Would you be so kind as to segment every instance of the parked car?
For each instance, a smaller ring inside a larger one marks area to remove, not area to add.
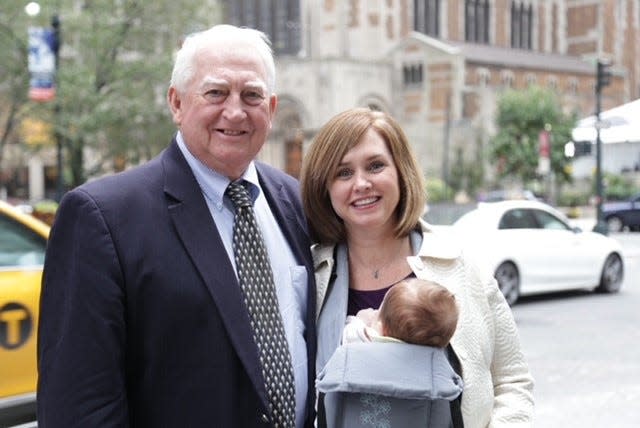
[[[638,194],[624,201],[610,202],[606,202],[602,204],[602,210],[603,218],[607,224],[609,232],[619,232],[624,230],[627,228],[632,231],[640,231],[640,194]]]
[[[502,189],[485,192],[479,195],[478,200],[480,202],[495,202],[509,200],[540,200],[532,191],[524,189],[517,190],[517,189],[508,190]]]
[[[460,237],[468,252],[488,264],[509,304],[513,305],[521,296],[566,290],[587,288],[600,292],[612,293],[619,291],[622,284],[624,269],[622,248],[616,240],[604,235],[571,226],[565,215],[547,204],[537,201],[520,200],[488,203],[480,203],[477,208],[465,214],[450,227]]]
[[[3,419],[12,409],[35,403],[35,396],[37,375],[36,360],[36,339],[41,278],[47,240],[49,232],[49,226],[18,208],[0,200],[0,426],[4,426]]]

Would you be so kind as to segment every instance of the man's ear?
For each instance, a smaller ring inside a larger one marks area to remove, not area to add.
[[[272,116],[275,115],[277,108],[278,103],[278,99],[276,94],[272,94],[269,102],[270,112]]]
[[[167,100],[172,114],[173,122],[180,127],[182,114],[181,109],[181,98],[179,93],[174,87],[170,87],[167,93]]]
[[[277,110],[278,100],[276,94],[272,94],[270,97],[269,102],[269,108],[270,118],[269,129],[271,129],[273,124],[273,119],[275,116]]]

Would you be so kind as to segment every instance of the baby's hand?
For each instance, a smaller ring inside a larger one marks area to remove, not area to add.
[[[359,311],[355,316],[360,319],[364,322],[367,327],[375,328],[378,320],[378,310],[371,308],[366,308],[368,309],[363,309]]]

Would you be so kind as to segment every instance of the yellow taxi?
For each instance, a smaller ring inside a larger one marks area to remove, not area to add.
[[[39,300],[43,265],[49,229],[48,225],[8,203],[0,200],[0,414],[5,410],[35,400],[37,374],[36,359],[36,346]]]

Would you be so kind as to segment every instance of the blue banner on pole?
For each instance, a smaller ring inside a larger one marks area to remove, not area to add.
[[[56,62],[55,47],[57,42],[55,34],[53,30],[39,27],[32,27],[28,28],[29,42],[28,68],[30,75],[30,80],[29,99],[36,101],[45,102],[55,99],[56,89]]]

